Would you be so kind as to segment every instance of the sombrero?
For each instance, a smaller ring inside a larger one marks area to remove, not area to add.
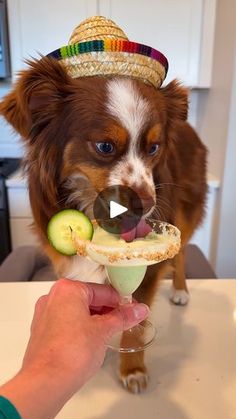
[[[93,76],[100,76],[104,77],[115,76],[120,76],[129,77],[140,80],[157,88],[161,86],[167,74],[168,68],[168,59],[159,51],[146,45],[129,41],[125,33],[111,20],[101,16],[94,16],[87,19],[75,28],[67,45],[55,50],[46,56],[57,59],[65,67],[69,75],[74,78]]]

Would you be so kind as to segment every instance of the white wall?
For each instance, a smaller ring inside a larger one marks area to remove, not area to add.
[[[209,149],[208,162],[209,171],[219,179],[221,183],[221,192],[218,196],[215,210],[214,227],[211,254],[210,259],[218,275],[226,277],[229,275],[227,254],[229,250],[229,243],[231,239],[230,230],[225,231],[224,235],[218,228],[224,223],[226,211],[226,206],[231,204],[229,198],[225,204],[225,200],[228,193],[228,182],[225,181],[224,175],[228,169],[228,158],[227,156],[230,138],[228,137],[230,113],[232,104],[233,96],[232,90],[234,61],[236,41],[236,0],[218,0],[217,4],[215,34],[213,63],[212,80],[212,84],[211,89],[198,91],[197,130],[200,136]],[[229,169],[232,176],[236,178],[236,164],[234,169],[233,165]],[[231,265],[231,275],[236,276],[236,256],[235,258],[234,270]],[[231,188],[232,200],[235,192]],[[225,249],[221,255],[219,249]],[[228,211],[232,211],[229,207]]]
[[[231,98],[229,128],[227,138],[227,144],[225,164],[225,168],[222,186],[221,202],[218,240],[217,253],[217,272],[220,277],[236,277],[236,191],[235,183],[236,177],[236,56],[235,54],[234,75]]]
[[[221,179],[223,175],[225,160],[225,153],[227,141],[227,136],[233,76],[233,68],[235,48],[236,32],[236,0],[218,0],[217,6],[216,17],[215,36],[213,62],[212,81],[212,85],[210,90],[200,91],[198,103],[198,117],[197,128],[200,135],[209,149],[209,171]]]

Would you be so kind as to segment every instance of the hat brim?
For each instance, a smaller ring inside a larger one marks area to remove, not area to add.
[[[144,82],[152,85],[157,88],[161,86],[167,74],[168,68],[168,60],[161,52],[145,45],[129,41],[116,39],[107,39],[103,40],[95,40],[68,45],[60,48],[46,55],[59,60],[73,78],[92,76],[112,76],[117,75],[130,77],[142,80]]]

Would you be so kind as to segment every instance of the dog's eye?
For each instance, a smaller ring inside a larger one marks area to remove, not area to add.
[[[152,144],[149,150],[148,149],[148,154],[150,155],[154,155],[157,151],[159,147],[159,145],[157,144]]]
[[[114,145],[110,142],[97,142],[95,145],[97,150],[101,153],[104,154],[111,154],[114,150]]]

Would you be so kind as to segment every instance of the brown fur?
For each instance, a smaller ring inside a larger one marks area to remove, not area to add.
[[[22,136],[25,142],[27,151],[26,160],[26,167],[28,175],[30,199],[35,222],[35,227],[45,249],[60,274],[70,262],[69,258],[63,257],[50,247],[47,241],[46,230],[49,219],[55,212],[72,204],[68,204],[65,186],[68,176],[77,171],[87,176],[96,193],[107,186],[106,180],[114,164],[125,153],[128,137],[126,131],[105,110],[106,96],[106,79],[96,78],[71,79],[57,61],[44,58],[39,61],[29,63],[30,68],[22,72],[12,92],[6,96],[0,105],[0,112],[6,119]],[[206,182],[206,150],[195,132],[186,121],[188,106],[187,91],[175,81],[160,90],[156,90],[137,81],[136,84],[142,95],[148,98],[152,111],[148,125],[140,138],[140,152],[145,156],[145,147],[157,138],[160,148],[158,155],[147,160],[147,173],[153,173],[156,186],[157,216],[179,227],[182,235],[182,250],[171,263],[174,270],[174,288],[187,290],[184,272],[184,247],[195,229],[202,220],[207,189]],[[148,267],[146,276],[135,297],[150,305],[155,294],[158,282],[170,264],[164,263]],[[142,372],[145,377],[146,370],[143,361],[143,352],[132,356],[128,355],[122,356],[121,373],[123,378],[128,377],[130,373]],[[104,158],[98,155],[94,149],[94,142],[105,140],[117,141],[118,155]],[[139,380],[134,384],[126,384],[131,391],[141,390],[146,383]]]

